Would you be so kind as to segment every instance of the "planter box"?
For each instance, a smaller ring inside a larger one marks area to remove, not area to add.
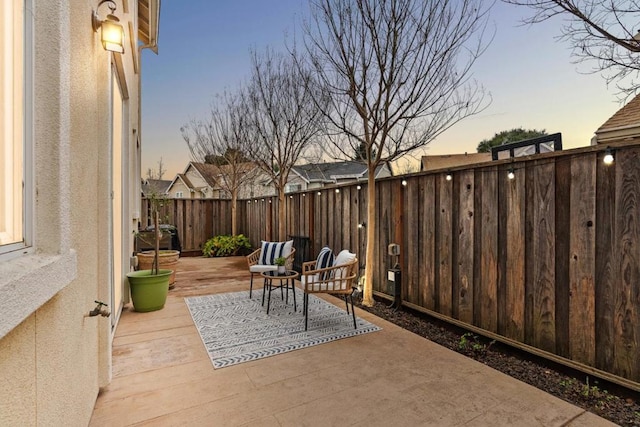
[[[172,270],[169,282],[170,289],[175,285],[175,273],[180,252],[173,250],[161,250],[159,254],[159,268],[162,269]],[[152,267],[154,256],[154,251],[144,251],[137,254],[138,260],[138,266],[139,270],[150,270]]]

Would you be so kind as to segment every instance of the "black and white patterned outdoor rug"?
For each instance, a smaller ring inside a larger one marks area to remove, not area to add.
[[[303,292],[296,288],[297,312],[294,312],[292,294],[289,294],[289,305],[281,299],[280,291],[273,291],[270,310],[268,316],[266,312],[267,300],[262,307],[262,292],[253,291],[253,298],[249,299],[249,291],[184,298],[202,340],[216,369],[263,358],[340,339],[380,330],[381,328],[357,317],[357,330],[353,326],[352,314],[347,315],[344,304],[340,308],[312,295],[309,298],[309,323],[308,331],[304,331]]]

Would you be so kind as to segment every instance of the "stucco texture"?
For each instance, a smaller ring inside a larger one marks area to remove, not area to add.
[[[111,203],[111,87],[114,75],[120,75],[128,96],[123,103],[123,172],[122,207],[123,227],[121,233],[123,245],[112,261],[128,267],[128,257],[133,247],[134,212],[140,211],[131,194],[139,194],[139,149],[137,145],[139,75],[134,72],[130,40],[126,41],[125,54],[119,59],[102,48],[99,33],[94,32],[91,25],[91,11],[99,3],[82,0],[32,1],[34,61],[33,68],[34,213],[34,247],[32,253],[21,258],[0,262],[0,295],[7,295],[17,308],[0,314],[0,322],[10,326],[0,334],[0,426],[24,426],[47,425],[83,426],[88,424],[100,387],[107,385],[111,377],[112,318],[86,316],[98,299],[111,303],[110,271],[112,249],[110,245]],[[128,13],[124,13],[121,0],[117,0],[117,14],[130,37],[128,21],[137,15],[137,2],[128,1]],[[99,12],[103,18],[109,8],[102,6]]]

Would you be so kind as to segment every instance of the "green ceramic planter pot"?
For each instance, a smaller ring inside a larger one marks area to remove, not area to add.
[[[157,275],[152,275],[150,270],[141,270],[127,273],[128,280],[130,285],[131,296],[135,311],[140,312],[147,312],[159,310],[164,307],[167,297],[169,286],[169,280],[173,270],[160,269]]]

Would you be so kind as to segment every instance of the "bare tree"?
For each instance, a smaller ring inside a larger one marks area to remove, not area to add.
[[[633,29],[640,20],[640,1],[634,0],[503,0],[507,3],[526,6],[535,10],[534,15],[524,21],[529,24],[542,22],[556,16],[565,18],[561,31],[560,39],[568,41],[573,47],[572,53],[577,62],[594,61],[593,72],[602,72],[608,84],[615,82],[619,90],[627,96],[634,94],[639,86],[637,79],[640,69],[640,33]]]
[[[255,179],[258,169],[256,164],[249,162],[246,156],[249,144],[247,129],[246,112],[242,108],[241,95],[225,91],[223,94],[217,96],[210,109],[209,116],[206,120],[192,120],[180,128],[183,138],[188,146],[193,160],[202,163],[207,163],[207,172],[215,177],[217,183],[221,189],[231,196],[232,235],[237,235],[237,200],[241,188]]]
[[[271,179],[278,195],[278,238],[282,240],[286,239],[285,204],[285,187],[291,168],[320,133],[322,126],[322,115],[315,105],[322,105],[323,94],[315,83],[310,72],[301,67],[297,67],[293,55],[285,55],[268,49],[262,54],[251,51],[252,73],[245,95],[245,101],[252,134],[249,156]]]
[[[305,44],[309,59],[331,101],[330,108],[322,109],[332,128],[330,135],[337,156],[349,157],[357,151],[368,166],[368,182],[367,237],[363,305],[373,305],[372,290],[376,223],[375,170],[380,163],[388,162],[427,144],[457,122],[486,108],[488,102],[483,89],[471,80],[471,67],[486,47],[485,34],[488,12],[480,0],[441,1],[385,0],[313,0],[311,21],[305,26]]]
[[[163,161],[162,156],[157,163],[157,169],[154,170],[153,168],[148,168],[147,173],[147,179],[158,180],[162,180],[163,177],[166,172]]]

